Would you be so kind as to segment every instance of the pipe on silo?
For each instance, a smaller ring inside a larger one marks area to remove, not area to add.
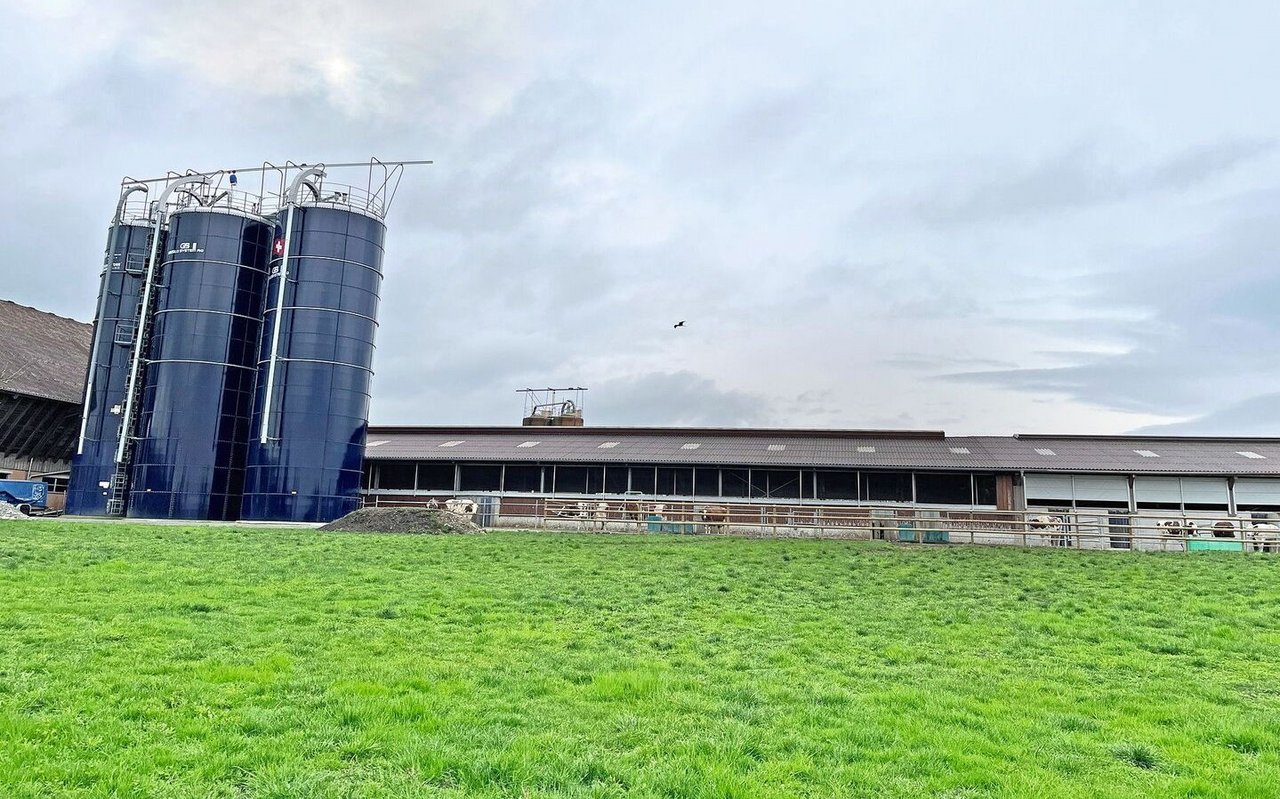
[[[286,194],[286,217],[282,247],[280,269],[272,331],[271,349],[267,372],[264,401],[269,408],[274,396],[277,367],[279,359],[281,322],[285,292],[288,281],[288,268],[295,210],[299,202],[298,195],[304,185],[309,187],[317,198],[320,192],[308,180],[312,175],[321,177],[325,175],[323,164],[307,169],[300,173],[290,185]],[[259,444],[266,444],[270,438],[269,421],[264,418],[259,440]]]

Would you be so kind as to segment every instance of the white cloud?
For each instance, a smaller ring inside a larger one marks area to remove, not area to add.
[[[54,4],[23,4],[20,11],[34,17],[42,34],[63,54],[70,55],[88,43],[91,55],[117,49],[142,66],[169,72],[175,79],[193,79],[249,97],[311,96],[348,115],[398,115],[403,109],[398,99],[408,92],[431,95],[434,103],[491,112],[509,97],[502,80],[514,65],[511,55],[525,51],[527,30],[520,0],[497,0],[480,4],[410,0],[223,0],[205,3],[158,3],[153,0],[119,0],[110,4],[64,0]],[[456,68],[460,61],[474,67],[462,77]]]

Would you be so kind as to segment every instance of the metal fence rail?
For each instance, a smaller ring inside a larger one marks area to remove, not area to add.
[[[732,503],[655,499],[592,500],[508,496],[486,498],[486,504],[496,505],[484,520],[494,526],[641,534],[652,533],[764,537],[881,540],[906,544],[957,544],[1055,547],[1094,550],[1280,552],[1280,515],[1274,518],[1221,514],[1187,515],[1156,511],[1071,510],[1067,511],[930,508],[916,506],[773,503]],[[365,504],[370,507],[395,506],[444,507],[443,498],[368,496]]]

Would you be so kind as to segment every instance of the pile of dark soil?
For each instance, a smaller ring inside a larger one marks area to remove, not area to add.
[[[328,531],[427,534],[472,534],[481,532],[480,528],[467,519],[443,510],[416,508],[365,508],[353,512],[319,529]]]

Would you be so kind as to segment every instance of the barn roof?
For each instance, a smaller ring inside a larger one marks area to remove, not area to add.
[[[600,427],[370,427],[365,455],[372,460],[423,460],[489,462],[649,463],[694,466],[698,465],[962,470],[967,471],[1100,472],[1151,474],[1280,475],[1280,438],[1161,437],[1143,436],[950,436],[935,431],[909,431]]]
[[[0,373],[0,391],[77,404],[82,403],[85,377],[90,351],[92,325],[4,300],[0,300]]]

